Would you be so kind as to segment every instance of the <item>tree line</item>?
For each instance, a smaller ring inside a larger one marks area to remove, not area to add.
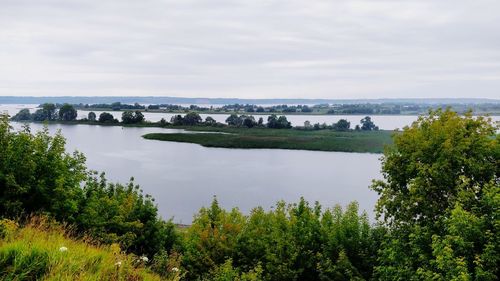
[[[220,126],[218,127],[226,126],[251,128],[255,127],[277,129],[289,129],[293,127],[285,115],[279,116],[272,114],[266,118],[268,122],[264,123],[264,118],[260,116],[257,121],[253,115],[245,115],[231,114],[225,121],[226,124],[220,123],[213,118],[209,116],[203,120],[199,114],[195,112],[189,112],[183,116],[179,114],[173,116],[169,122],[162,118],[157,124],[160,126]],[[33,113],[30,113],[29,109],[23,109],[13,116],[11,120],[18,121],[77,121],[77,115],[77,111],[73,105],[67,104],[58,105],[47,103]],[[338,131],[347,131],[351,130],[350,123],[346,119],[342,119],[337,122],[330,125],[325,123],[321,124],[317,123],[313,125],[308,121],[305,122],[303,127],[294,127],[298,129],[313,130],[321,130],[328,129]],[[84,122],[110,124],[117,124],[121,122],[110,113],[102,112],[98,117],[92,110],[86,117],[79,120],[78,121]],[[122,124],[137,124],[146,123],[143,113],[138,110],[126,110],[122,112],[121,121]],[[374,123],[368,115],[360,120],[360,125],[356,125],[354,130],[360,130],[367,131],[380,129]]]
[[[200,112],[210,112],[244,114],[248,114],[257,113],[262,114],[266,113],[275,114],[308,114],[312,113],[321,114],[346,115],[389,115],[412,114],[426,114],[428,110],[445,109],[450,106],[455,111],[463,114],[472,109],[476,112],[487,113],[496,113],[500,112],[500,104],[497,102],[475,104],[471,103],[444,102],[428,104],[401,101],[399,102],[384,102],[346,103],[300,104],[296,105],[290,104],[266,105],[250,104],[227,104],[220,106],[206,106],[193,104],[188,106],[173,104],[156,104],[142,105],[138,103],[130,104],[117,102],[105,104],[74,104],[74,108],[109,110],[136,110],[153,111],[176,112],[183,112],[187,113],[191,111]]]

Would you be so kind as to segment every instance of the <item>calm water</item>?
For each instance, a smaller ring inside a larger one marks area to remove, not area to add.
[[[126,182],[132,175],[145,192],[152,195],[156,200],[161,215],[165,218],[173,217],[175,222],[190,223],[193,215],[200,207],[210,204],[213,194],[217,196],[221,204],[227,208],[237,206],[245,212],[258,205],[269,208],[277,201],[282,199],[288,202],[295,202],[302,196],[311,201],[319,201],[325,208],[339,203],[344,205],[356,199],[373,219],[373,208],[378,195],[368,188],[372,179],[380,178],[380,155],[369,154],[280,150],[253,150],[206,148],[200,145],[146,140],[141,137],[145,133],[179,131],[157,128],[129,128],[80,125],[49,125],[50,132],[54,132],[60,129],[67,139],[67,147],[69,151],[78,150],[86,154],[88,167],[95,170],[104,171],[112,181]],[[372,119],[383,128],[390,129],[410,124],[417,117],[413,116],[376,116]],[[290,116],[292,122],[303,122],[300,118],[318,122],[333,122],[342,116]],[[36,105],[0,106],[0,112],[7,111],[12,114],[24,107],[32,108]],[[148,120],[156,120],[168,114],[145,113]],[[360,119],[364,116],[348,116],[349,121]],[[30,124],[37,131],[43,127],[39,124]],[[213,115],[222,121],[226,117],[219,115]],[[18,129],[22,124],[14,123]]]
[[[126,182],[132,175],[145,192],[152,195],[156,200],[161,215],[165,218],[174,217],[175,222],[190,223],[193,215],[200,207],[209,205],[213,195],[217,196],[220,203],[227,208],[237,206],[245,212],[258,205],[269,208],[277,201],[282,199],[288,202],[295,202],[302,196],[311,201],[319,201],[324,206],[332,206],[338,203],[344,205],[353,200],[358,200],[361,208],[367,210],[372,218],[372,210],[376,200],[376,194],[368,189],[371,179],[379,177],[379,155],[371,154],[341,153],[281,150],[253,150],[206,148],[199,145],[145,140],[140,136],[146,133],[171,130],[155,128],[129,128],[80,125],[49,125],[50,132],[60,129],[67,139],[67,147],[69,151],[78,150],[86,154],[88,167],[95,170],[104,171],[112,181]],[[43,127],[39,124],[30,124],[35,131]],[[14,127],[19,128],[22,124],[14,122]]]

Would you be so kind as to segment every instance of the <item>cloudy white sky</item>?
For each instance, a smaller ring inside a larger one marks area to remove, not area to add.
[[[0,95],[159,95],[193,97],[284,98],[376,98],[421,97],[467,97],[500,98],[500,0],[391,0],[387,1],[283,0],[0,0]]]

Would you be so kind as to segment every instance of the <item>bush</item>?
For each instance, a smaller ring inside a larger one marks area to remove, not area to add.
[[[11,131],[7,118],[3,117],[0,121],[0,144],[3,150],[0,154],[0,211],[0,218],[14,218],[34,214],[44,214],[63,222],[75,225],[79,235],[88,234],[102,243],[119,243],[127,251],[151,257],[161,250],[170,250],[177,241],[174,225],[159,218],[156,207],[151,197],[143,194],[139,187],[132,181],[126,185],[108,183],[103,174],[99,178],[95,173],[87,170],[83,154],[76,152],[70,154],[65,151],[65,139],[60,133],[50,136],[47,128],[33,135],[28,127],[18,132]]]

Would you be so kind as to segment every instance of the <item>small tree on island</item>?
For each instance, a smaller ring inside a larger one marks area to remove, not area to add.
[[[88,115],[88,120],[92,122],[95,122],[97,117],[95,113],[96,112],[89,112]]]
[[[62,105],[58,112],[59,118],[60,120],[67,121],[71,121],[76,120],[77,116],[77,111],[72,105],[65,103],[67,104]]]

